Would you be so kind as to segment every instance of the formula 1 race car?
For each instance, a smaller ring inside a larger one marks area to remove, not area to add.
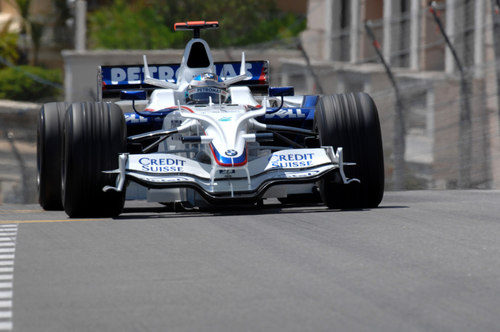
[[[38,166],[39,202],[45,210],[64,209],[70,217],[89,216],[115,216],[121,213],[126,199],[145,199],[149,201],[203,208],[218,205],[260,204],[265,198],[277,198],[282,202],[323,201],[329,208],[376,208],[382,200],[384,188],[384,167],[381,135],[377,109],[371,97],[364,93],[349,93],[326,96],[295,96],[293,87],[269,87],[268,61],[246,61],[243,52],[241,62],[214,63],[208,44],[200,36],[200,30],[218,28],[218,22],[195,21],[175,24],[175,30],[192,30],[195,37],[188,42],[180,65],[149,65],[144,55],[143,66],[103,66],[98,69],[98,102],[48,103],[41,108],[38,129]],[[119,94],[122,100],[114,102],[102,100]]]

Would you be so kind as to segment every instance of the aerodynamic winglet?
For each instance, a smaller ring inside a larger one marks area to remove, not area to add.
[[[246,67],[245,54],[246,53],[242,52],[242,58],[240,68],[240,74],[237,76],[224,80],[224,85],[227,86],[244,80],[248,78],[246,74]]]
[[[147,61],[147,59],[146,55],[143,55],[144,69],[144,83],[152,85],[159,87],[171,89],[175,89],[174,90],[178,88],[178,85],[176,84],[161,80],[157,79],[151,77]]]

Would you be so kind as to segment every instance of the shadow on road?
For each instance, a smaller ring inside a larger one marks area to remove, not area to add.
[[[186,208],[182,206],[170,206],[126,207],[121,215],[115,218],[115,220],[135,220],[140,219],[179,218],[208,217],[227,216],[258,215],[281,214],[328,213],[332,213],[367,212],[380,209],[399,209],[410,208],[407,206],[381,206],[376,209],[347,209],[343,210],[337,209],[329,209],[321,204],[309,204],[305,205],[291,204],[265,204],[267,205],[244,206],[215,206],[208,209],[190,208]]]

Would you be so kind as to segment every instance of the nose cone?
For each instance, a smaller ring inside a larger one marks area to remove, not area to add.
[[[239,151],[235,149],[219,149],[223,151],[219,151],[213,144],[209,144],[211,149],[215,160],[218,165],[226,167],[233,167],[244,166],[247,162],[247,150],[245,146]]]

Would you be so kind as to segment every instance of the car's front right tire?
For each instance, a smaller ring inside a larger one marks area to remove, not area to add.
[[[355,162],[356,166],[345,166],[345,173],[348,178],[359,178],[360,183],[343,184],[338,182],[338,177],[333,175],[328,176],[320,181],[320,193],[325,204],[331,208],[349,209],[368,208],[375,208],[380,204],[384,193],[384,166],[382,140],[377,108],[371,97],[365,93],[347,93],[328,96],[321,96],[316,109],[314,120],[314,126],[318,132],[321,146],[332,146],[335,150],[342,146],[344,162]]]
[[[121,213],[124,203],[125,193],[112,191],[103,192],[103,187],[107,185],[115,186],[116,175],[103,173],[103,171],[118,169],[118,154],[126,151],[126,128],[123,114],[120,108],[113,103],[99,102],[84,102],[82,103],[73,103],[67,111],[64,129],[64,144],[62,160],[62,199],[65,212],[71,217],[113,217]]]

